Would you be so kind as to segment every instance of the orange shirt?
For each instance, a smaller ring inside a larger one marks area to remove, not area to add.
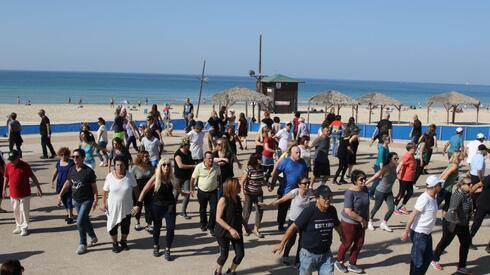
[[[402,163],[401,168],[398,175],[398,179],[404,181],[413,181],[415,180],[416,170],[416,161],[414,157],[411,153],[407,152],[403,155],[402,159]]]

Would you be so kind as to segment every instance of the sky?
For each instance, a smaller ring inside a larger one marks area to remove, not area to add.
[[[263,34],[263,74],[281,73],[295,77],[333,79],[374,80],[420,82],[490,84],[490,16],[490,1],[479,0],[469,1],[285,1],[190,1],[186,0],[172,1],[90,1],[37,1],[1,1],[0,6],[0,69],[13,70],[44,70],[189,74],[200,74],[203,60],[207,61],[206,74],[246,76],[249,69],[258,69],[258,35]]]

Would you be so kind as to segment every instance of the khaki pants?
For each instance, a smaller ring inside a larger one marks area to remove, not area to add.
[[[23,198],[11,198],[11,199],[13,206],[14,215],[15,217],[16,227],[22,229],[28,229],[29,219],[30,201],[30,197],[25,197]]]

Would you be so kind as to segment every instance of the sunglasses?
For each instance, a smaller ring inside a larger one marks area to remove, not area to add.
[[[162,163],[162,167],[169,167],[172,165],[169,163]]]
[[[221,143],[216,143],[216,146],[221,146],[223,144]]]
[[[361,177],[356,180],[360,181],[366,181],[367,180],[366,177]]]
[[[393,159],[395,160],[399,160],[399,158],[397,157],[395,158]]]
[[[79,155],[73,155],[72,158],[74,159],[81,158],[81,156]]]

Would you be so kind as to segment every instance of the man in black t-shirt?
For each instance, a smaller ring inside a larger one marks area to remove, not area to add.
[[[90,211],[96,210],[98,199],[98,191],[96,183],[96,176],[93,170],[89,167],[82,163],[85,158],[85,152],[81,149],[75,149],[72,155],[75,164],[68,172],[67,180],[64,185],[58,196],[58,203],[60,206],[62,196],[67,192],[72,192],[72,198],[78,213],[77,218],[77,226],[80,237],[80,246],[75,252],[80,255],[87,252],[87,234],[91,239],[89,246],[95,245],[98,241],[91,222],[89,216]]]
[[[56,157],[56,153],[51,143],[51,131],[50,122],[49,118],[45,115],[45,110],[41,109],[38,113],[41,118],[40,127],[41,143],[43,155],[42,154],[41,159],[47,159],[48,157],[47,149],[49,148],[51,155],[49,158],[53,158]]]
[[[414,115],[413,118],[413,122],[409,123],[412,127],[412,129],[410,133],[410,138],[412,143],[418,144],[418,142],[422,134],[422,124],[417,115]]]
[[[333,232],[334,228],[339,235],[342,241],[343,235],[335,206],[329,204],[332,193],[328,186],[322,185],[315,190],[316,203],[313,203],[303,211],[291,226],[287,230],[280,244],[274,248],[273,253],[281,252],[290,237],[294,235],[298,229],[301,235],[300,248],[300,274],[311,274],[316,270],[320,274],[334,274],[334,260],[330,248],[332,242]]]
[[[384,118],[378,122],[377,126],[371,141],[370,146],[377,140],[378,142],[378,146],[381,146],[383,143],[383,136],[386,135],[390,138],[390,143],[393,142],[392,139],[392,122],[388,119],[390,119],[390,114],[386,114]]]

